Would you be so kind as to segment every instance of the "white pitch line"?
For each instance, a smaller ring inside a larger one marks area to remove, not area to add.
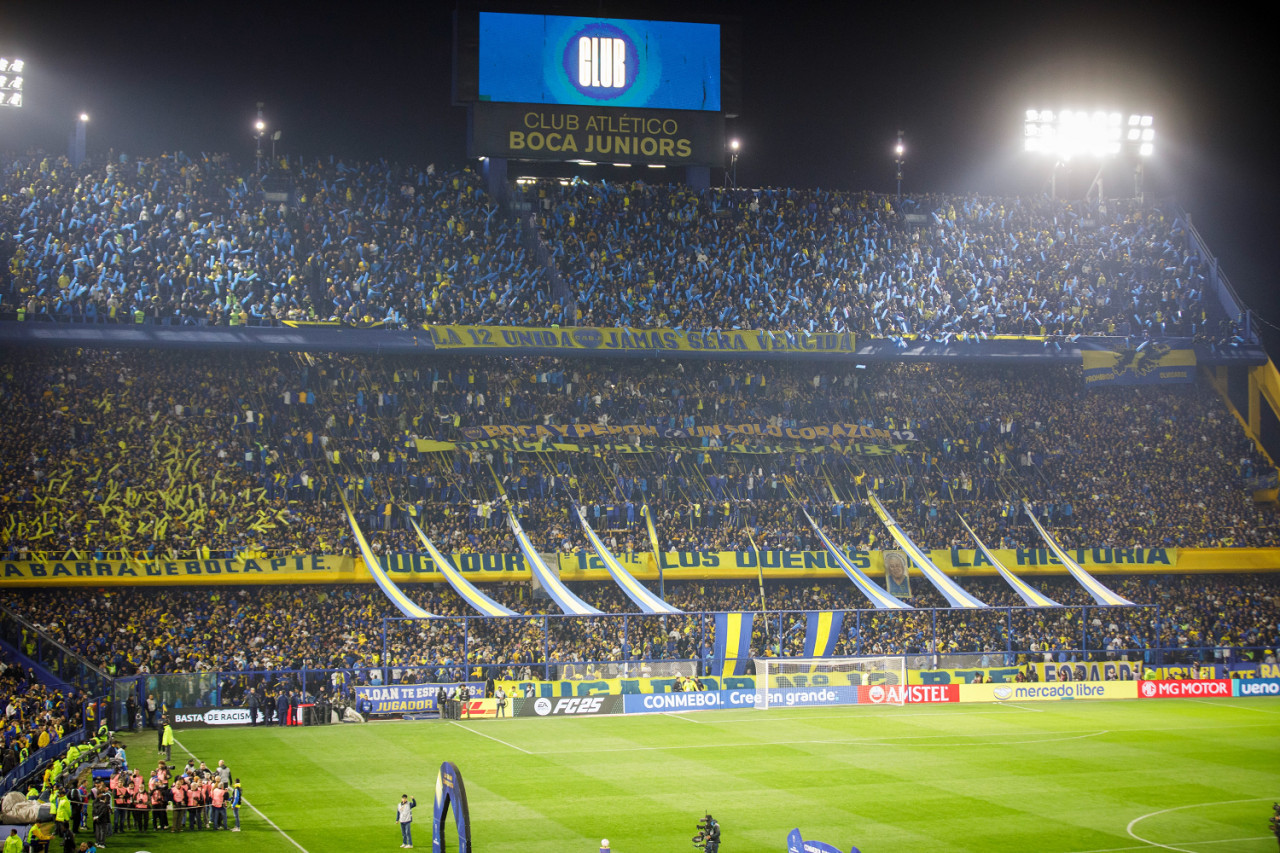
[[[1200,845],[1247,842],[1270,840],[1271,836],[1257,836],[1246,838],[1220,839],[1195,841],[1176,842],[1176,844],[1196,846]],[[1121,853],[1121,851],[1150,850],[1150,845],[1107,848],[1084,851],[1077,851],[1074,853]]]
[[[662,712],[662,715],[665,716],[683,720],[684,721],[695,724],[704,725],[702,722],[692,718],[692,717],[670,712]]]
[[[242,802],[246,805],[269,825],[279,833],[303,853],[310,853],[277,825],[259,809],[255,806],[246,798],[242,798]],[[198,757],[188,749],[175,737],[174,742],[190,756],[194,760],[199,761]]]
[[[1041,713],[1045,712],[1046,709],[1042,708],[1035,708],[1019,704],[1011,703],[1002,703],[1004,706],[1020,708],[1026,711]]]
[[[1215,706],[1241,710],[1246,710],[1270,714],[1280,714],[1280,711],[1273,710],[1254,707],[1248,705],[1235,703],[1227,704],[1210,700],[1198,699],[1190,699],[1190,701],[1196,702],[1202,704],[1207,704]]]
[[[1173,812],[1196,808],[1274,800],[1274,797],[1263,797],[1224,801],[1196,803],[1155,811],[1135,818],[1126,826],[1126,831],[1129,836],[1138,841],[1158,848],[1176,851],[1180,853],[1197,853],[1184,847],[1158,843],[1142,837],[1133,831],[1133,827],[1140,822],[1150,818]],[[1225,842],[1203,841],[1194,842],[1182,842],[1183,844],[1194,845],[1210,843],[1225,843]]]
[[[449,721],[454,725],[462,729],[470,732],[518,751],[527,755],[535,755],[535,753],[483,732],[463,725],[456,721]]]

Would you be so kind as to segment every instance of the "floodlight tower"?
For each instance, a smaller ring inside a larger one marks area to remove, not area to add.
[[[736,178],[736,165],[740,152],[740,140],[735,138],[730,141],[729,147],[730,149],[730,171],[729,175],[730,181],[730,186],[736,189],[737,185]]]
[[[72,136],[70,159],[74,167],[78,168],[86,158],[86,144],[87,126],[91,116],[86,112],[80,112]]]
[[[11,59],[0,56],[0,106],[20,108],[23,103],[25,68],[25,61],[17,58]]]
[[[1138,156],[1135,174],[1135,195],[1142,197],[1142,163],[1153,154],[1155,134],[1152,115],[1130,114],[1126,122],[1121,112],[1100,110],[1092,112],[1066,109],[1061,111],[1029,109],[1025,111],[1024,130],[1024,150],[1049,155],[1055,159],[1051,181],[1051,193],[1056,199],[1056,177],[1058,169],[1077,156],[1099,160],[1099,170],[1086,193],[1086,198],[1091,197],[1096,187],[1099,200],[1103,200],[1103,166],[1108,159],[1126,153]]]
[[[266,127],[263,112],[264,102],[257,102],[257,116],[254,125],[254,137],[256,141],[256,157],[257,171],[261,173],[262,167],[262,141]]]
[[[895,156],[897,191],[897,200],[900,205],[901,202],[901,186],[903,178],[903,172],[905,149],[903,138],[904,132],[900,129],[897,134],[897,140],[894,151]]]

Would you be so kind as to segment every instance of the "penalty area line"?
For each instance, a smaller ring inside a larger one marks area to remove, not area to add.
[[[270,826],[303,853],[310,853],[307,850],[283,830],[246,798],[241,801],[260,817]],[[194,760],[199,761],[201,760],[187,748],[175,737],[174,742],[178,746]]]
[[[472,728],[463,725],[456,721],[450,721],[450,723],[462,729],[518,751],[527,755],[535,755],[535,753],[493,736]]]

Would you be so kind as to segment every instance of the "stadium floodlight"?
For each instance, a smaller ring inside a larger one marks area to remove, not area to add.
[[[897,191],[897,199],[901,203],[901,185],[903,177],[903,168],[905,160],[905,156],[904,131],[899,130],[897,134],[897,141],[894,150],[895,156]]]
[[[90,117],[88,113],[82,112],[79,116],[79,122],[86,123],[90,121]]]
[[[736,165],[740,152],[741,144],[739,138],[734,138],[729,142],[730,158],[730,167],[725,177],[728,185],[734,188],[737,188],[736,171]]]
[[[1125,115],[1117,111],[1096,110],[1092,112],[1071,109],[1055,110],[1026,109],[1024,117],[1024,150],[1056,156],[1061,161],[1081,156],[1099,159],[1118,155],[1127,150],[1148,156],[1153,148],[1150,144],[1154,139],[1153,116],[1136,113]]]
[[[256,119],[253,125],[254,129],[254,137],[256,144],[256,163],[258,172],[262,172],[262,160],[263,156],[262,147],[262,141],[266,128],[263,111],[264,102],[257,102],[257,114]]]
[[[23,102],[25,63],[23,59],[11,59],[0,56],[0,106],[21,107]]]

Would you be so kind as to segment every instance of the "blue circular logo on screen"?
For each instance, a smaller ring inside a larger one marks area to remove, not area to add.
[[[638,51],[631,37],[620,28],[610,23],[593,22],[572,34],[566,43],[563,53],[562,66],[567,79],[577,91],[588,98],[598,101],[611,101],[628,92],[636,81],[640,72]]]

